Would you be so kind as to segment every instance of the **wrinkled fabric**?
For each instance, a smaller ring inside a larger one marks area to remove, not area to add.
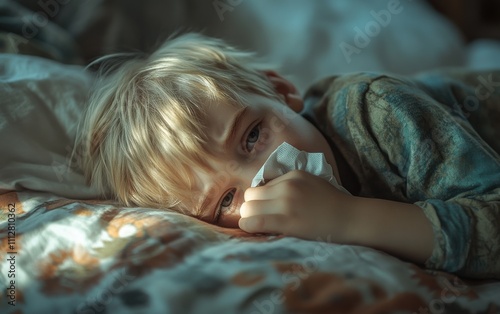
[[[426,270],[371,248],[331,243],[328,238],[310,241],[289,237],[248,234],[238,229],[224,229],[171,211],[145,208],[121,208],[110,202],[66,199],[50,194],[24,191],[0,194],[0,290],[0,313],[121,313],[330,313],[334,314],[403,313],[497,313],[500,308],[500,282],[463,280],[455,275],[439,271]]]
[[[423,74],[410,78],[370,73],[359,73],[338,77],[327,78],[314,85],[307,93],[308,107],[305,114],[333,142],[333,148],[342,155],[360,183],[359,196],[383,198],[418,205],[432,224],[434,233],[434,250],[424,266],[477,278],[500,278],[500,126],[500,71],[480,72],[469,72],[459,69],[451,69],[446,71]]]

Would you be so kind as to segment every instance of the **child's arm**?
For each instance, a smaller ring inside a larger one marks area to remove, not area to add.
[[[346,243],[351,244],[367,246],[382,250],[391,254],[419,264],[424,264],[430,257],[434,246],[432,225],[423,212],[421,208],[413,204],[404,203],[380,199],[362,198],[358,198],[353,203],[353,227],[348,232]]]
[[[386,181],[361,183],[375,185],[396,182],[388,186],[394,199],[405,199],[409,204],[369,199],[349,199],[338,196],[328,201],[334,216],[326,216],[326,210],[313,211],[314,207],[322,204],[320,195],[327,194],[326,190],[318,194],[312,193],[320,190],[317,186],[309,192],[310,197],[307,202],[298,202],[299,189],[295,189],[289,206],[301,207],[305,213],[301,216],[283,206],[284,214],[297,224],[291,226],[297,230],[300,223],[307,224],[312,220],[317,221],[318,225],[330,223],[332,227],[330,234],[341,243],[354,243],[378,247],[396,255],[420,262],[431,252],[424,264],[429,268],[440,269],[474,277],[500,277],[500,171],[500,157],[479,135],[476,127],[488,121],[476,120],[480,117],[490,118],[494,122],[500,120],[500,73],[473,73],[467,79],[459,80],[443,78],[439,76],[424,78],[420,81],[385,77],[369,77],[358,84],[347,84],[331,100],[341,104],[344,98],[350,101],[344,106],[348,112],[339,114],[339,124],[346,119],[356,149],[360,152],[364,171],[374,171],[384,177]],[[285,220],[270,209],[274,222],[278,232],[286,228]],[[481,135],[494,140],[495,136],[487,137],[488,127],[481,127]],[[481,77],[492,82],[488,87],[481,86]],[[252,205],[242,211],[252,215]],[[433,248],[429,251],[429,236],[433,239]],[[479,105],[473,108],[470,101],[478,101]],[[259,223],[261,227],[267,224],[262,218]],[[277,208],[276,204],[271,204],[269,208]],[[429,225],[434,231],[429,235]],[[422,215],[428,220],[425,224]]]
[[[280,233],[308,239],[347,244],[361,245],[376,248],[417,263],[423,264],[431,255],[433,244],[433,235],[432,226],[419,207],[415,205],[379,199],[365,198],[348,195],[338,190],[325,180],[302,171],[292,171],[271,181],[265,186],[247,189],[245,193],[245,201],[240,210],[241,217],[240,227],[249,232],[261,232]]]

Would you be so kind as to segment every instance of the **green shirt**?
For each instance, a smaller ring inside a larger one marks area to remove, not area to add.
[[[434,232],[434,247],[432,255],[425,263],[426,267],[478,278],[500,278],[500,72],[472,72],[461,69],[452,69],[442,72],[428,73],[412,77],[402,77],[377,73],[357,73],[324,79],[311,87],[306,94],[306,110],[303,114],[317,126],[331,142],[332,148],[351,170],[359,184],[358,188],[350,187],[352,193],[359,196],[381,198],[415,204],[421,208],[432,224]]]

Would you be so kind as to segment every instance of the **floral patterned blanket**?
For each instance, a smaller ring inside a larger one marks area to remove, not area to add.
[[[321,241],[307,241],[290,237],[250,235],[238,230],[221,228],[172,212],[142,208],[120,208],[110,203],[66,199],[43,193],[27,192],[11,192],[0,195],[0,313],[364,313],[500,313],[500,282],[467,280],[447,273],[426,270],[371,248],[328,243],[328,238]]]

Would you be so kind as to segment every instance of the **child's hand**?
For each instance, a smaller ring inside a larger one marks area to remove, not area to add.
[[[241,218],[239,222],[240,229],[252,233],[276,233],[316,240],[322,238],[328,237],[330,241],[343,242],[351,222],[350,208],[354,205],[354,197],[340,191],[325,180],[303,171],[295,170],[279,177],[260,187],[248,188],[244,195],[245,200],[240,209]]]

